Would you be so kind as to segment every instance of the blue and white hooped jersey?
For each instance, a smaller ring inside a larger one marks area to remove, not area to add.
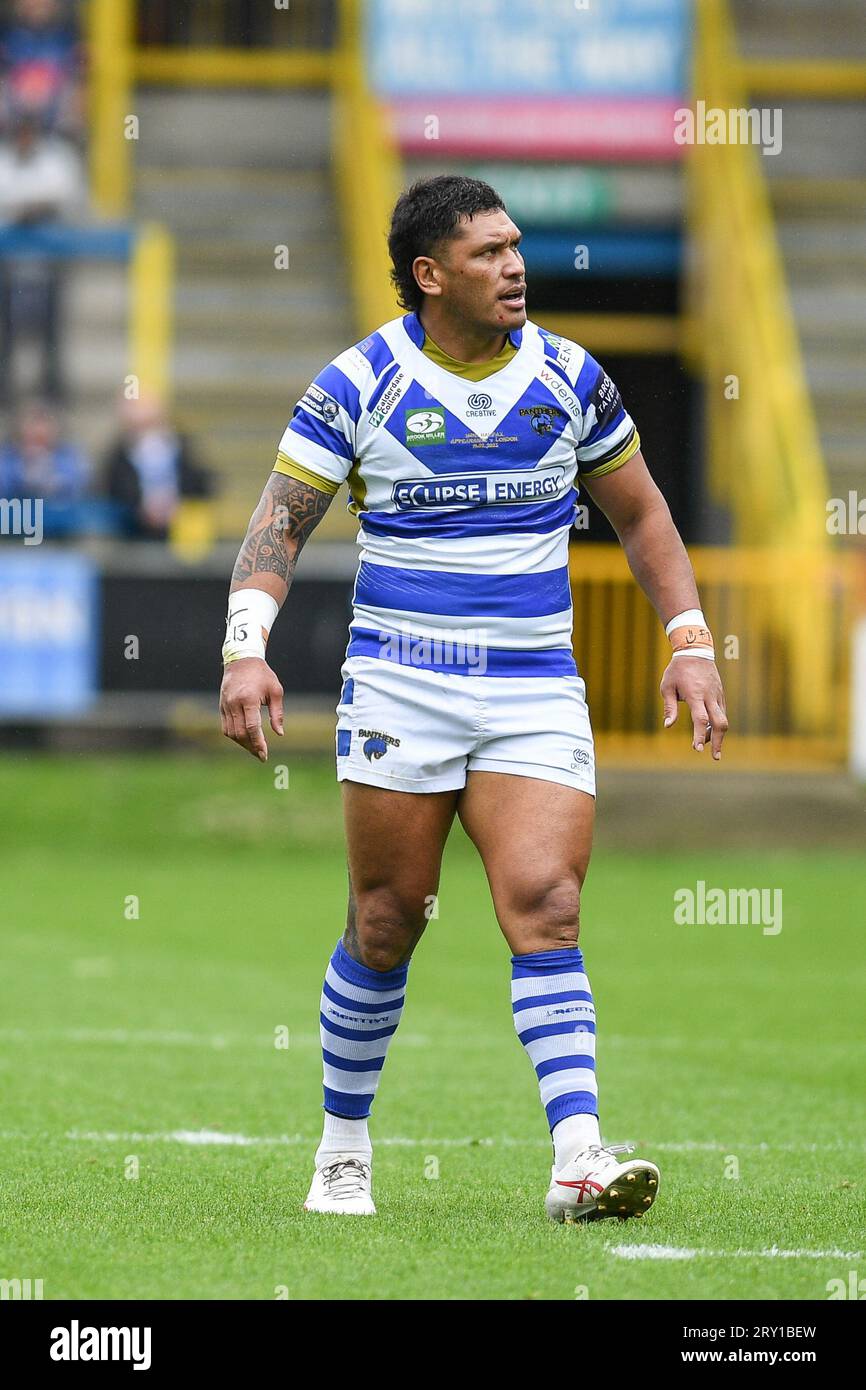
[[[504,367],[475,382],[446,369],[423,351],[425,332],[415,313],[390,321],[323,369],[298,403],[280,443],[276,469],[333,494],[346,480],[359,524],[360,562],[355,587],[348,656],[421,652],[417,664],[459,673],[462,665],[453,657],[462,640],[482,643],[487,654],[486,675],[574,675],[571,602],[568,569],[568,538],[578,496],[578,476],[598,477],[624,464],[639,449],[639,436],[613,382],[586,350],[531,323],[509,335],[515,351]],[[444,641],[448,659],[435,659]]]

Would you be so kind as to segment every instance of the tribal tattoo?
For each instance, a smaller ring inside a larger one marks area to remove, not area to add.
[[[252,518],[233,571],[232,586],[241,585],[259,573],[272,573],[290,585],[300,551],[332,501],[331,495],[287,475],[274,471],[267,483],[258,506]]]

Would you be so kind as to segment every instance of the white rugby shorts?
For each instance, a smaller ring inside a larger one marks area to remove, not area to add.
[[[336,734],[337,778],[403,791],[430,792],[461,789],[469,771],[489,771],[531,777],[558,783],[595,795],[594,745],[583,680],[579,675],[522,677],[454,674],[414,667],[376,657],[352,656],[345,660]]]

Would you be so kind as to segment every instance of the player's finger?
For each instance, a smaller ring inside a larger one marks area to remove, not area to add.
[[[689,703],[693,726],[693,746],[696,751],[702,751],[707,738],[707,727],[710,722],[708,713],[703,700],[695,699]]]
[[[220,720],[221,726],[221,730],[224,736],[230,737],[230,730],[228,718],[225,706],[221,701],[219,709]]]
[[[662,682],[661,691],[663,702],[664,728],[670,727],[677,720],[678,708],[676,689],[674,684]]]
[[[242,707],[230,701],[225,708],[226,736],[243,746],[245,742],[245,732]]]
[[[728,722],[724,708],[719,702],[709,701],[708,706],[709,719],[712,725],[711,740],[713,759],[720,759],[723,739],[728,727]]]
[[[282,702],[283,694],[281,686],[277,685],[270,693],[267,700],[270,723],[273,730],[280,736],[284,735],[283,718],[283,706]]]
[[[262,729],[260,705],[252,703],[245,703],[243,707],[243,719],[246,745],[251,753],[262,761],[267,761],[268,754],[266,741]]]

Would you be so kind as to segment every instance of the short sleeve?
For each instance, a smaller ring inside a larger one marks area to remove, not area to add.
[[[577,385],[583,411],[583,420],[576,451],[579,467],[579,476],[585,479],[602,476],[614,471],[630,459],[640,449],[640,438],[632,418],[624,408],[618,388],[601,365],[587,352]]]
[[[274,470],[297,478],[333,496],[347,477],[354,463],[357,425],[361,410],[359,388],[335,363],[331,363],[318,374],[294,408],[291,419],[279,443]]]

